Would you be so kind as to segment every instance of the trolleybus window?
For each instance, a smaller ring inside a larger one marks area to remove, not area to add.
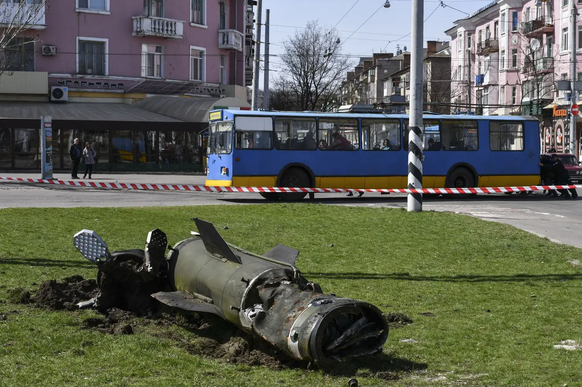
[[[359,150],[359,142],[358,121],[355,119],[342,119],[320,118],[318,124],[318,128],[319,148],[323,150]]]
[[[474,151],[478,150],[478,125],[476,121],[462,120],[443,120],[441,124],[441,131],[442,135],[443,149],[449,151]]]
[[[232,148],[232,122],[228,121],[229,122],[212,122],[209,127],[210,133],[208,141],[208,149],[207,154],[227,154],[231,152]]]
[[[235,145],[236,149],[271,149],[272,145],[273,127],[273,121],[271,117],[239,117],[241,116],[235,118]]]
[[[380,120],[362,119],[362,149],[367,150],[399,150],[401,145],[400,140],[401,139],[400,124],[400,120]]]
[[[524,129],[522,123],[498,122],[490,122],[490,150],[495,151],[520,151],[524,150]]]
[[[423,149],[428,150],[440,150],[440,121],[433,119],[425,119],[423,121],[424,145]],[[403,150],[408,151],[409,120],[405,119],[403,122],[403,129],[404,133],[403,138]],[[432,140],[429,145],[431,137],[437,145],[432,145],[433,144]],[[429,149],[431,145],[433,146]]]
[[[299,118],[277,117],[275,120],[275,149],[298,149],[313,150],[317,149],[316,130],[316,122],[315,118]]]

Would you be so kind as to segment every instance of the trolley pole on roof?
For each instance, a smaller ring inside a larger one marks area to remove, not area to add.
[[[255,46],[253,76],[252,103],[252,110],[258,110],[259,79],[260,67],[260,47],[261,33],[262,11],[262,0],[258,0],[258,10],[257,8]]]
[[[423,22],[424,0],[412,0],[412,30],[411,37],[412,41],[411,62],[411,83],[410,106],[408,138],[408,189],[422,189],[422,144],[423,140],[422,136],[423,132]],[[409,212],[418,212],[422,211],[422,193],[409,193],[407,200],[407,208]]]

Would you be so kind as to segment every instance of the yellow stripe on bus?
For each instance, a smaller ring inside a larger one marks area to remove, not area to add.
[[[407,176],[374,176],[352,177],[315,177],[315,188],[351,188],[374,189],[391,188],[396,189],[408,187],[408,180]],[[478,187],[526,186],[539,184],[540,180],[539,175],[514,175],[510,176],[482,176],[479,178]],[[229,180],[206,180],[206,186],[265,187],[275,187],[277,182],[277,176],[239,176]],[[423,176],[423,188],[445,188],[445,176],[436,176]]]

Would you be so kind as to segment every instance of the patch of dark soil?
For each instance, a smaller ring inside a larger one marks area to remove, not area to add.
[[[7,315],[3,314],[0,314],[0,321],[6,321],[8,319]]]
[[[138,325],[139,321],[136,315],[130,312],[115,308],[108,310],[104,318],[88,318],[83,321],[82,326],[83,329],[94,329],[104,333],[118,335],[128,335],[134,333],[134,326]]]
[[[387,321],[388,321],[389,327],[390,329],[402,327],[412,323],[413,321],[412,319],[402,313],[389,313],[391,314],[386,314],[384,315]]]
[[[8,290],[7,295],[8,300],[10,303],[19,304],[29,304],[33,301],[31,301],[31,296],[30,292],[23,288],[16,288]]]
[[[53,280],[46,281],[40,285],[39,289],[33,299],[38,306],[57,310],[78,310],[77,303],[88,300],[96,296],[98,292],[97,284],[95,280],[86,280],[81,276],[71,276],[64,279],[60,282]]]

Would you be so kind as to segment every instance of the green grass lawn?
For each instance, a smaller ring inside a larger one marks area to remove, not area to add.
[[[404,210],[342,207],[311,204],[267,204],[252,206],[223,206],[159,208],[0,209],[0,386],[242,386],[299,385],[346,386],[349,378],[357,378],[361,386],[387,385],[396,386],[448,385],[455,384],[493,386],[582,386],[582,352],[552,348],[567,338],[582,344],[582,268],[570,262],[582,259],[582,250],[554,243],[509,226],[455,214],[430,212],[409,213]],[[84,319],[97,316],[93,311],[51,311],[11,302],[8,297],[9,290],[22,287],[34,294],[43,281],[79,274],[86,278],[96,278],[97,269],[73,248],[72,235],[84,228],[95,230],[108,244],[111,251],[143,247],[148,230],[159,228],[165,232],[171,245],[187,237],[194,228],[193,216],[211,221],[229,243],[263,254],[279,242],[302,251],[297,264],[307,279],[320,283],[325,292],[368,301],[387,313],[403,313],[414,322],[391,330],[382,355],[365,358],[327,372],[303,368],[273,370],[258,366],[237,365],[193,354],[158,332],[167,330],[184,342],[195,343],[200,337],[180,326],[147,326],[131,335],[112,335],[81,328]]]

